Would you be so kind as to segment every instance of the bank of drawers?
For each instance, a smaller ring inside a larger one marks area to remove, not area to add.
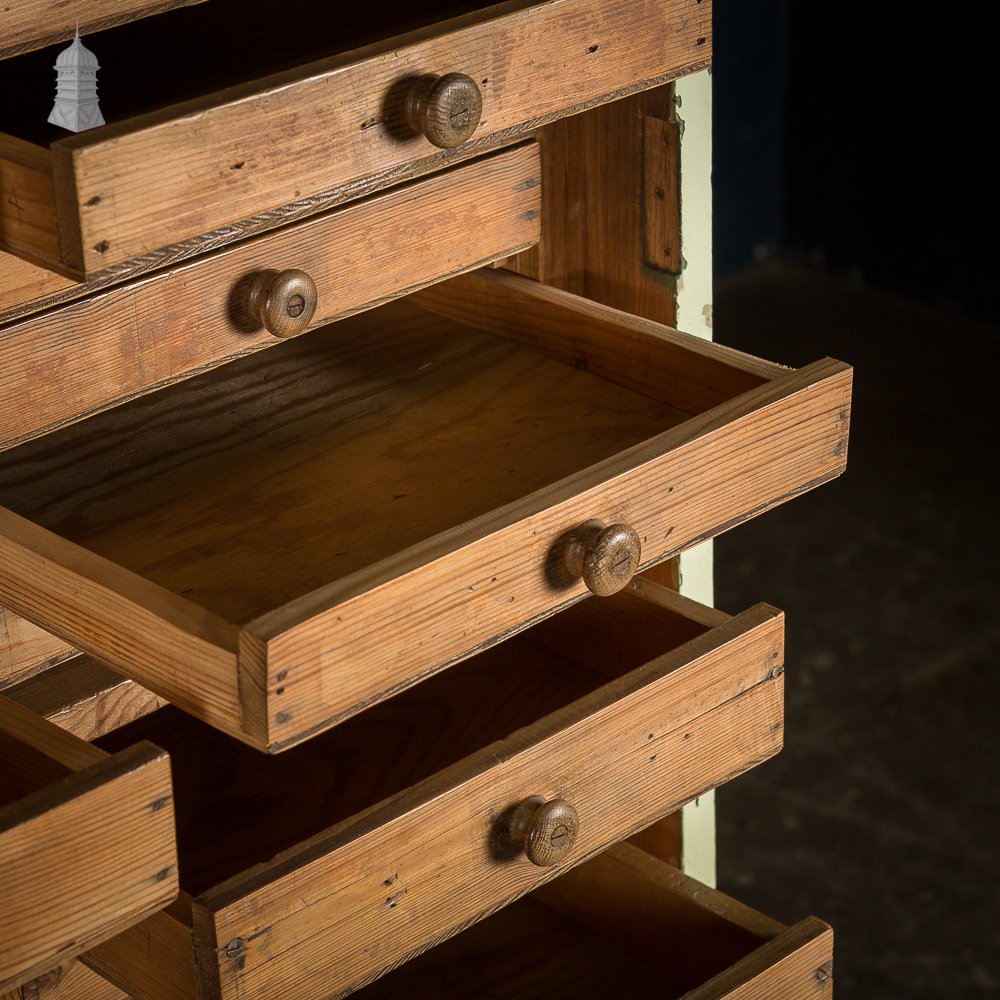
[[[11,786],[0,805],[7,879],[35,907],[0,975],[0,989],[31,981],[44,995],[174,998],[378,995],[477,996],[504,980],[512,996],[575,994],[621,972],[693,996],[819,996],[830,985],[830,930],[815,920],[787,929],[691,882],[623,840],[779,751],[782,742],[783,616],[764,604],[732,617],[682,598],[640,574],[665,560],[841,473],[846,461],[852,373],[830,359],[791,371],[489,266],[542,240],[538,124],[700,67],[710,56],[710,2],[652,0],[639,4],[557,0],[479,8],[328,58],[36,148],[17,131],[0,140],[0,167],[36,194],[30,230],[4,216],[4,247],[83,282],[4,262],[0,322],[0,606],[24,643],[8,643],[8,676],[28,675],[43,659],[72,658],[13,687],[0,715],[13,748],[30,732],[59,763],[38,766],[38,751],[11,750]],[[216,0],[169,17],[224,17]],[[665,959],[650,943],[662,936],[685,942]],[[53,861],[27,864],[39,836]],[[92,744],[59,731],[42,714],[95,740]]]

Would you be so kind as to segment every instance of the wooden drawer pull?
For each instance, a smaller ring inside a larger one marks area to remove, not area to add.
[[[587,520],[574,534],[567,545],[566,556],[568,570],[576,578],[582,577],[588,589],[597,596],[610,596],[626,587],[638,570],[641,553],[641,541],[635,530],[627,524],[616,523],[606,527],[600,520]]]
[[[476,82],[465,74],[449,73],[440,77],[424,76],[416,79],[407,92],[405,102],[405,114],[408,125],[413,131],[423,135],[432,144],[441,148],[454,148],[467,141],[474,134],[482,115],[482,95]]]
[[[575,842],[579,825],[578,814],[571,804],[562,799],[546,800],[540,796],[532,796],[520,803],[512,812],[509,825],[509,833],[512,843],[523,850],[529,860],[536,866],[545,867],[558,864],[568,856]]]
[[[269,333],[278,338],[290,338],[302,333],[307,329],[314,315],[317,304],[317,291],[315,283],[306,272],[296,269],[281,271],[263,271],[255,277],[249,288],[249,307],[252,313]]]

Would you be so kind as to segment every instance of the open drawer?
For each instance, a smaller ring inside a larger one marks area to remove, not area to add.
[[[5,325],[0,333],[0,451],[155,388],[184,378],[465,271],[534,244],[538,240],[541,190],[537,143],[525,143],[387,191],[141,279]]]
[[[40,975],[152,914],[177,897],[178,877],[170,769],[167,753],[143,741],[111,755],[69,734],[0,695],[0,958],[0,993]]]
[[[842,363],[824,360],[795,372],[499,271],[483,270],[439,285],[138,400],[0,455],[0,604],[111,665],[170,702],[259,748],[283,749],[585,597],[623,587],[633,574],[837,475],[846,462],[851,373]]]
[[[620,844],[540,889],[535,893],[390,974],[356,995],[365,1000],[464,1000],[469,997],[510,998],[516,1000],[600,1000],[615,996],[648,996],[663,1000],[811,1000],[833,996],[833,933],[829,926],[811,916],[789,928],[702,884],[631,845]]]
[[[127,991],[149,998],[325,998],[354,989],[404,960],[776,753],[782,744],[783,621],[779,612],[762,604],[732,619],[643,580],[606,601],[586,601],[279,756],[263,756],[170,706],[102,738],[107,749],[150,737],[168,749],[173,759],[182,898],[177,905],[88,953],[86,962]]]
[[[512,0],[503,4],[456,0],[331,7],[319,0],[268,0],[249,14],[242,0],[214,0],[125,25],[86,39],[104,68],[97,82],[106,125],[72,136],[45,121],[51,107],[54,49],[44,50],[0,62],[0,93],[26,95],[5,105],[0,129],[0,247],[79,278],[121,266],[141,269],[279,225],[494,146],[536,126],[708,65],[711,57],[711,0]]]

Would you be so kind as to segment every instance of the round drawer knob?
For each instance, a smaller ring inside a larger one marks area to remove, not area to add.
[[[317,304],[317,289],[311,277],[302,270],[292,269],[280,272],[266,271],[256,276],[250,287],[249,306],[252,313],[269,333],[280,338],[289,338],[302,333],[307,329],[314,315]]]
[[[579,817],[572,805],[561,799],[547,801],[539,796],[533,796],[520,803],[512,812],[509,827],[510,838],[513,844],[523,849],[529,861],[538,866],[545,867],[558,864],[568,856],[575,843],[579,825]]]
[[[606,526],[599,520],[590,520],[581,525],[570,540],[566,550],[567,568],[574,577],[582,577],[588,589],[597,596],[608,596],[618,592],[628,585],[638,570],[641,554],[641,541],[635,530],[627,524],[619,523]]]
[[[474,134],[482,115],[482,95],[475,81],[466,75],[459,73],[449,73],[439,77],[428,76],[419,78],[411,86],[405,98],[405,115],[409,127],[436,146],[447,149],[456,147],[467,141]]]

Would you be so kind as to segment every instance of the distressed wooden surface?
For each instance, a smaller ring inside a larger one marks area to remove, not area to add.
[[[76,281],[6,252],[0,251],[0,324],[25,309],[31,310],[65,294],[73,294],[82,286]]]
[[[210,994],[199,993],[194,970],[190,906],[190,899],[182,891],[177,901],[141,922],[132,926],[82,955],[81,961],[138,1000],[201,1000]]]
[[[812,916],[789,928],[704,885],[628,844],[621,844],[541,888],[534,897],[608,941],[656,967],[661,975],[661,996],[698,1000],[799,1000],[832,996],[832,930]]]
[[[0,450],[140,394],[278,342],[248,312],[249,283],[257,272],[304,269],[318,286],[318,307],[311,324],[314,328],[492,260],[539,238],[538,148],[530,143],[346,207],[194,262],[4,327],[0,334]]]
[[[119,668],[165,698],[241,738],[248,738],[243,729],[236,655],[237,629],[195,604],[69,542],[0,507],[0,593],[3,604],[67,639],[71,635],[76,646]],[[244,720],[252,732],[253,719]]]
[[[822,921],[811,917],[798,923],[701,987],[690,992],[684,1000],[822,1000],[832,997],[834,988],[833,963],[833,930]]]
[[[542,152],[543,201],[542,238],[537,246],[509,260],[504,266],[544,283],[660,323],[675,325],[675,297],[680,248],[679,168],[673,85],[651,89],[548,125],[537,133]]]
[[[647,996],[672,1000],[802,1000],[832,996],[831,930],[813,917],[788,928],[699,883],[628,844],[621,844],[576,868],[525,898],[393,971],[355,995],[366,1000],[396,1000],[418,997],[422,1000],[456,1000],[471,996],[543,1000],[616,996]]]
[[[51,161],[47,150],[0,132],[0,248],[47,268],[60,269],[60,253],[57,230],[54,185]]]
[[[483,120],[467,149],[519,133],[556,118],[704,67],[711,57],[711,4],[706,0],[618,0],[596,6],[589,0],[560,0],[531,4],[517,0],[317,63],[120,123],[54,143],[52,153],[61,216],[75,213],[80,236],[61,226],[63,261],[85,275],[223,226],[379,175],[388,179],[420,162],[428,166],[448,163],[449,151],[437,150],[421,137],[403,136],[391,95],[401,82],[415,75],[461,71],[478,81],[483,90]],[[272,132],[308,140],[262,144],[249,139]]]
[[[0,780],[0,883],[3,887],[3,949],[0,953],[0,988],[6,989],[37,977],[158,910],[177,895],[178,879],[169,759],[162,750],[143,742],[110,757],[0,696],[0,749],[4,764]]]
[[[5,696],[70,733],[88,742],[149,713],[165,704],[164,700],[84,654],[77,654],[53,668],[30,677],[4,690]]]
[[[586,602],[500,647],[278,758],[258,756],[178,713],[153,715],[101,741],[111,747],[145,734],[159,740],[176,759],[180,854],[186,889],[198,894],[193,911],[196,945],[203,950],[202,972],[220,978],[224,996],[269,997],[284,989],[303,997],[324,996],[364,979],[514,898],[559,871],[540,869],[496,840],[504,811],[531,793],[567,798],[580,814],[580,834],[567,864],[573,864],[776,751],[781,746],[781,616],[763,605],[712,629],[685,617],[690,603],[671,595],[672,611],[629,591],[603,602]],[[226,790],[191,763],[206,759],[240,780]],[[244,815],[252,799],[254,820]]]
[[[57,967],[25,983],[21,987],[1,996],[0,1000],[129,1000],[128,995],[78,961],[72,961]]]
[[[651,964],[638,961],[635,956],[566,919],[529,896],[514,903],[391,972],[353,995],[360,1000],[468,1000],[472,997],[496,1000],[595,1000],[616,997],[643,997],[668,1000],[661,972]]]
[[[553,286],[658,323],[676,326],[676,283],[672,273],[680,270],[681,223],[678,127],[675,120],[673,84],[667,84],[560,120],[539,130],[543,175],[543,235],[539,245],[506,261],[504,266]],[[671,816],[639,833],[635,841],[667,862],[680,864],[680,816]],[[675,557],[645,571],[678,590],[679,557]],[[608,338],[606,334],[597,338],[598,346]]]
[[[88,4],[77,7],[68,5],[62,0],[7,0],[0,11],[0,60],[24,52],[71,40],[77,30],[83,36],[143,17],[200,2],[205,0],[88,0]]]
[[[266,885],[267,873],[228,884],[195,904],[195,919],[214,931],[224,997],[270,996],[283,987],[303,997],[324,997],[337,988],[353,987],[477,919],[580,860],[770,756],[781,745],[781,679],[772,677],[780,634],[780,620],[756,621],[735,621],[726,653],[682,648],[668,668],[668,655],[641,680],[630,674],[614,689],[603,692],[604,710],[588,698],[538,731],[530,728],[510,746],[494,747],[429,789],[415,786],[409,803],[391,803],[365,817],[366,835],[321,857],[317,844],[307,865]],[[555,869],[540,869],[522,857],[498,864],[491,838],[498,817],[529,793],[573,802],[580,817],[580,830],[568,860]],[[658,684],[658,679],[683,656],[692,663]],[[225,951],[237,937],[247,944],[236,962]],[[735,636],[747,628],[746,646]],[[405,816],[391,824],[390,817],[405,810]],[[381,861],[372,871],[371,857]]]
[[[0,691],[7,687],[65,660],[76,654],[76,650],[66,642],[34,625],[12,611],[0,607]]]
[[[2,494],[19,513],[2,513],[0,600],[182,707],[257,745],[280,749],[583,596],[584,585],[560,576],[559,539],[589,518],[632,524],[642,539],[643,569],[840,473],[846,460],[851,370],[830,360],[793,372],[501,272],[487,271],[418,294],[419,301],[460,317],[461,324],[400,301],[361,315],[10,451],[0,461]]]

